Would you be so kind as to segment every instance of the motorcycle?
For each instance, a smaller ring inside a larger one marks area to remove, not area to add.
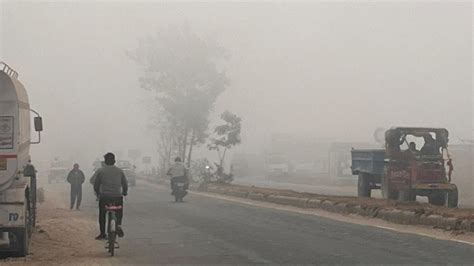
[[[173,190],[173,194],[175,198],[175,202],[183,202],[183,198],[187,195],[187,182],[183,181],[180,180],[180,181],[175,182]]]

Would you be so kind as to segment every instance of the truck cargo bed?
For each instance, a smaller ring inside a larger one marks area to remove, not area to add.
[[[352,165],[351,167],[353,175],[357,175],[360,173],[365,173],[373,175],[380,175],[383,173],[383,169],[385,164],[385,150],[381,149],[351,149]]]

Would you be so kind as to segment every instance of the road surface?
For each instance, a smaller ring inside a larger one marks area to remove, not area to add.
[[[430,264],[439,263],[470,264],[474,262],[474,246],[462,243],[435,239],[417,235],[396,232],[379,228],[342,222],[311,215],[248,205],[240,203],[198,195],[189,195],[184,203],[174,203],[167,189],[154,185],[139,182],[137,187],[132,187],[125,203],[125,211],[124,228],[126,236],[120,240],[121,247],[118,251],[116,259],[120,262],[130,264],[178,264],[182,263],[201,264],[221,264],[236,263],[241,264],[274,263],[280,264],[291,263],[364,263],[391,263]],[[95,202],[87,198],[83,208],[83,213],[95,220]]]

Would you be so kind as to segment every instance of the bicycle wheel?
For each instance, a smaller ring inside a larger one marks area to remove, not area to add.
[[[113,256],[114,256],[115,242],[116,237],[116,233],[115,232],[111,232],[108,237],[108,242],[110,255]]]
[[[113,256],[114,256],[115,243],[116,237],[116,223],[115,216],[113,212],[110,213],[109,233],[108,237],[109,243],[109,251],[112,257]]]

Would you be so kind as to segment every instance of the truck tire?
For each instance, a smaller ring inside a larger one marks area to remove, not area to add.
[[[433,191],[428,197],[428,199],[429,203],[434,205],[441,206],[445,205],[446,201],[446,193],[443,191]]]
[[[358,178],[358,186],[357,184],[358,192],[358,196],[361,197],[371,197],[371,190],[369,182],[369,175],[361,173]]]
[[[447,204],[449,208],[454,208],[458,206],[458,192],[457,188],[454,189],[448,192],[448,195]]]

